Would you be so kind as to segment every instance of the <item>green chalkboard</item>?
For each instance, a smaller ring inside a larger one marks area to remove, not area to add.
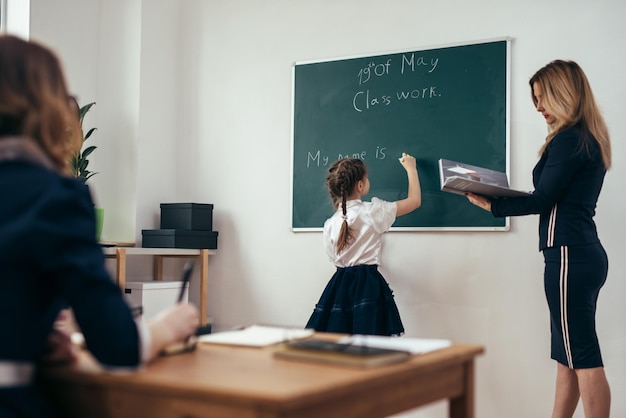
[[[361,158],[367,163],[371,185],[370,193],[365,200],[375,197],[392,201],[406,197],[407,189],[406,173],[397,160],[403,151],[416,156],[422,191],[422,206],[414,212],[397,218],[393,226],[397,230],[429,229],[471,230],[475,229],[508,230],[508,219],[495,219],[488,213],[470,204],[465,197],[441,191],[437,161],[441,158],[508,172],[508,129],[509,39],[443,47],[341,59],[295,63],[293,69],[293,130],[292,227],[294,231],[319,229],[334,210],[324,183],[328,166],[337,159],[349,156]]]

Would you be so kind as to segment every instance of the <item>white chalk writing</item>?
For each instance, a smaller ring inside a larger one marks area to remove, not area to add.
[[[416,57],[414,52],[409,55],[405,54],[402,55],[401,74],[404,74],[405,70],[413,72],[418,68],[424,66],[427,68],[428,73],[432,73],[436,68],[439,62],[439,58],[432,58],[428,59],[423,56]]]
[[[389,74],[391,63],[391,59],[389,59],[383,63],[376,63],[372,61],[365,67],[359,70],[358,75],[359,85],[363,84],[369,81],[373,75],[377,77],[381,77]]]
[[[378,160],[382,160],[386,158],[386,153],[387,147],[381,146],[376,146],[374,152],[370,155],[367,150],[349,150],[344,153],[338,153],[336,157],[333,161],[345,158],[358,158],[365,161],[369,158],[372,158]],[[327,153],[323,155],[321,150],[307,151],[307,161],[306,166],[307,168],[314,167],[327,167],[331,161],[330,157]]]
[[[362,91],[357,91],[353,97],[352,104],[354,109],[358,112],[362,112],[366,110],[370,110],[376,107],[383,107],[391,105],[393,101],[402,101],[420,99],[434,99],[440,97],[441,95],[437,90],[437,86],[429,86],[427,87],[423,87],[395,92],[393,96],[388,94],[376,94],[369,89]]]
[[[420,74],[425,77],[437,70],[440,62],[438,57],[430,57],[426,55],[420,55],[413,52],[387,58],[372,59],[357,71],[358,86],[368,83],[368,88],[359,88],[354,94],[352,100],[352,107],[356,112],[360,112],[389,107],[395,102],[404,102],[429,99],[434,99],[442,97],[441,91],[436,86],[431,84],[433,80],[427,81],[421,80]],[[375,80],[391,75],[394,71],[400,73],[409,82],[408,87],[401,88],[397,87],[391,87],[386,91],[382,91],[383,85]],[[411,84],[419,84],[412,88]]]

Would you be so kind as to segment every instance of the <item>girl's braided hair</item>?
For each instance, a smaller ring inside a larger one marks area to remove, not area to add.
[[[352,233],[347,222],[347,213],[346,202],[348,197],[352,195],[359,181],[363,180],[367,174],[367,169],[365,164],[362,160],[355,158],[345,158],[336,161],[330,166],[328,175],[326,179],[326,185],[329,191],[334,207],[336,208],[341,205],[343,217],[342,225],[338,239],[336,251],[339,253],[351,243],[353,239]]]

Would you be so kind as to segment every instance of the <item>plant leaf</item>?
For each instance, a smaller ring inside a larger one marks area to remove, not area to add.
[[[85,116],[91,108],[94,104],[95,106],[95,102],[92,102],[79,108],[79,119],[82,126],[82,122]]]
[[[74,176],[83,182],[85,182],[94,175],[99,173],[93,172],[87,169],[89,162],[88,157],[98,147],[94,146],[89,146],[83,149],[79,150],[74,154],[70,156],[70,168]],[[92,102],[80,107],[79,105],[78,114],[81,129],[82,129],[83,121],[85,116],[96,103],[97,102]],[[85,142],[96,130],[96,128],[90,128],[83,136],[82,142],[83,146]]]
[[[97,128],[91,128],[85,135],[83,141],[83,142],[87,140]]]
[[[95,146],[89,146],[82,151],[81,158],[86,160],[89,155],[98,147]]]

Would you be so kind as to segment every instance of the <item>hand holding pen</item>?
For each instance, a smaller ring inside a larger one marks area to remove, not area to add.
[[[152,335],[153,344],[151,352],[153,357],[160,353],[169,354],[173,354],[192,350],[195,346],[196,338],[191,338],[196,332],[200,322],[198,309],[194,306],[188,303],[182,303],[193,269],[193,263],[187,263],[184,270],[182,280],[180,292],[176,304],[167,309],[162,312],[149,323],[149,327]]]

